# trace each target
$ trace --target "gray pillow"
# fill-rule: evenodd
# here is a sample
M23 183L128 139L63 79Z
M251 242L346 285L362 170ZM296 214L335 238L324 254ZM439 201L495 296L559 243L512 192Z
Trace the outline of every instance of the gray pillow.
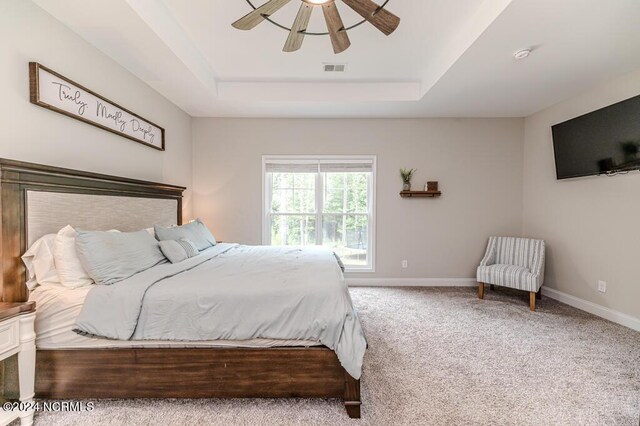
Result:
M195 245L191 241L184 239L178 240L168 240L160 241L159 245L162 252L171 263L178 263L192 257L197 256L199 252Z
M160 241L186 239L193 243L199 251L201 251L215 245L216 241L214 237L208 229L200 219L196 219L190 223L180 226L166 228L158 225L154 226L156 238Z
M76 239L76 250L81 263L88 274L97 284L112 284L128 278L137 273L150 268L160 263L167 262L159 247L158 241L145 230L127 233L102 232L98 231L83 231L79 230Z

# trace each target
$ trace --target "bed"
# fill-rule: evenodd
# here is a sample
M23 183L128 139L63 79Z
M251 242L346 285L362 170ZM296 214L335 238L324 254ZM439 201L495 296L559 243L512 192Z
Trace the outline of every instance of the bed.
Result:
M118 398L186 398L269 397L342 398L349 417L360 418L360 383L354 370L318 339L239 339L217 335L211 340L168 340L163 339L123 340L98 339L72 332L73 320L87 303L88 291L80 289L42 288L34 289L31 299L37 302L36 397L51 399ZM183 187L148 182L8 160L0 160L0 187L2 218L2 300L6 302L26 301L29 297L25 269L19 257L37 238L69 224L91 229L133 231L155 224L181 225ZM238 247L229 247L223 255L217 253L201 263L208 266L243 250Z

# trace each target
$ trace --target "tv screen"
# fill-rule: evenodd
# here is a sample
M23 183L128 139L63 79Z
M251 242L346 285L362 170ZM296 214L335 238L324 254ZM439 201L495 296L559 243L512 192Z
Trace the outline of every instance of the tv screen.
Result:
M601 109L565 122L552 126L557 178L561 179L593 175L610 174L632 170L640 169L640 95Z

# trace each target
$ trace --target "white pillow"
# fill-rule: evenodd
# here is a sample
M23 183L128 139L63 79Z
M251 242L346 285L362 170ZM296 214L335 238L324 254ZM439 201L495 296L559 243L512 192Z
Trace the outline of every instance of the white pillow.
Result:
M89 276L83 267L77 254L75 242L77 233L73 227L69 225L60 230L55 237L53 254L57 271L61 284L67 287L74 288L92 284L93 280Z
M60 284L60 280L56 269L53 252L54 250L54 242L56 238L56 234L48 234L37 240L22 257L22 259L28 271L29 279L27 282L27 286L30 290L34 289L37 285Z

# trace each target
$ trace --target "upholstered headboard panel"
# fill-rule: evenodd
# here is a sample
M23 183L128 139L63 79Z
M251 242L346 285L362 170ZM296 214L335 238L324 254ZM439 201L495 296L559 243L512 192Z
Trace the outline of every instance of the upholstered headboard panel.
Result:
M166 199L131 197L49 192L43 191L27 191L26 210L27 232L27 247L44 235L56 232L66 225L85 230L105 230L116 229L124 232L140 230L158 224L166 226L177 224L177 199Z
M28 297L25 268L20 258L29 245L42 235L55 232L68 224L82 229L99 230L117 229L127 231L143 229L156 223L165 225L182 224L182 193L185 187L143 181L36 164L0 159L0 210L1 214L0 259L2 269L1 292L3 302L15 302L26 301Z

